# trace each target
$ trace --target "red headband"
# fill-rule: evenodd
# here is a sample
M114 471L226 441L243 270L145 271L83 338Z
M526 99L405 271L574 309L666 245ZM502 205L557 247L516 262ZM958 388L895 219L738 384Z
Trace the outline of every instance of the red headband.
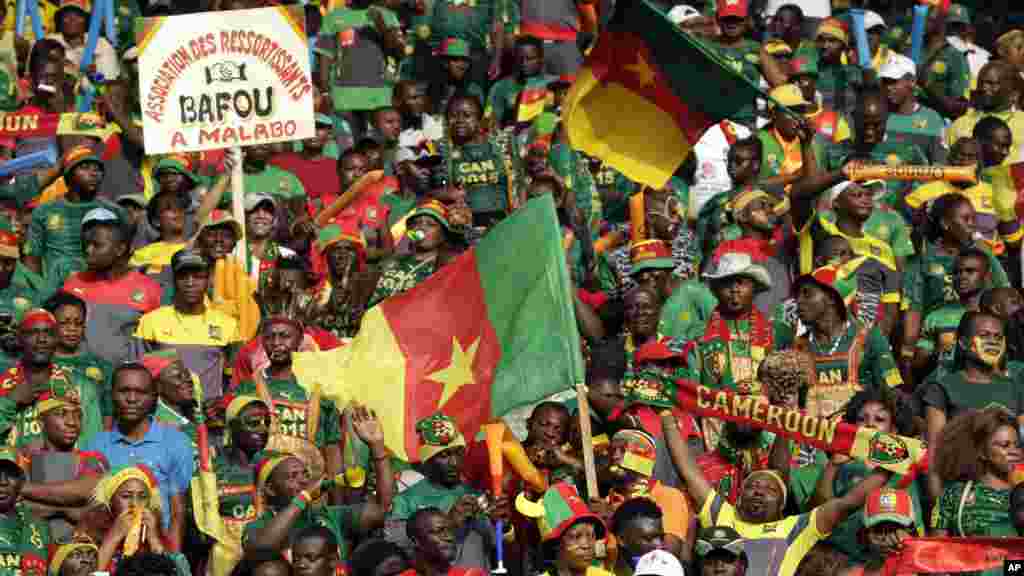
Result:
M36 308L26 312L20 325L20 329L28 329L37 323L43 323L51 327L56 326L57 323L55 317L48 311L40 308Z

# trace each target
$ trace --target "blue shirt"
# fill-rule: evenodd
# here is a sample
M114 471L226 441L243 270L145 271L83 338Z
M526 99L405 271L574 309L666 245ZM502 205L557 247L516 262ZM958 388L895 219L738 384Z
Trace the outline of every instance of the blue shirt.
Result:
M143 463L151 469L157 480L162 500L162 518L165 529L170 527L170 496L184 493L188 489L194 470L194 458L190 440L185 434L173 427L158 423L151 418L147 432L141 441L133 442L120 433L115 422L114 430L98 432L83 450L100 452L105 456L113 469Z

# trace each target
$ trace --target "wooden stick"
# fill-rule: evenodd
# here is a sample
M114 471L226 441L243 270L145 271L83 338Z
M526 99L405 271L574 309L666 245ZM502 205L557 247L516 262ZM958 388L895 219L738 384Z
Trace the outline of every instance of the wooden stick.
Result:
M580 421L580 427L585 475L588 498L592 499L600 497L597 482L589 406L587 398L586 386L582 383L577 383L576 388L578 399L578 414Z
M239 147L234 147L232 152L235 156L237 160L233 168L231 179L232 201L232 212L234 217L241 225L241 236L238 240L235 252L239 262L245 267L248 256L245 225L246 219L244 207L244 196L245 192L244 183L244 175L242 154Z

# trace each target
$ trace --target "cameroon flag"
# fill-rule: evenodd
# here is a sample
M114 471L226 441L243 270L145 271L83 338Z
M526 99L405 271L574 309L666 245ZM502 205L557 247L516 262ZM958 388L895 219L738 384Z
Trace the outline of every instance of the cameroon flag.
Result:
M568 95L563 118L572 147L603 160L632 180L658 188L664 186L705 130L713 124L733 115L761 94L757 87L727 64L700 41L673 25L662 12L646 0L625 0L617 3L611 20L596 42Z
M300 384L309 390L319 381L323 394L342 407L355 400L375 410L383 423L388 447L403 459L414 461L417 456L416 422L439 411L453 417L467 439L474 436L482 424L517 407L567 389L582 381L582 361L566 262L552 197L544 196L532 200L494 228L474 248L462 254L413 289L383 301L365 313L360 330L349 346L324 352L295 353L293 369Z

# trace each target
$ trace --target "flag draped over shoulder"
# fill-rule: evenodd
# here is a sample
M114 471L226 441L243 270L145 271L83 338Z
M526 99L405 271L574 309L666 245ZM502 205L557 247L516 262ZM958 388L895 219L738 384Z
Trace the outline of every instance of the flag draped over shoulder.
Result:
M322 385L322 393L342 407L355 400L380 413L388 447L403 459L414 460L417 453L416 421L440 411L454 418L463 434L472 437L486 421L582 382L582 361L566 263L552 197L537 197L492 229L475 248L462 254L413 289L385 300L365 313L360 330L349 346L324 352L295 353L293 369L300 384L308 389L317 381Z
M663 13L646 0L625 0L616 4L614 15L587 58L567 96L563 118L571 146L604 161L632 180L658 188L663 187L708 127L750 105L762 93L756 86L728 65L699 40L672 24Z

